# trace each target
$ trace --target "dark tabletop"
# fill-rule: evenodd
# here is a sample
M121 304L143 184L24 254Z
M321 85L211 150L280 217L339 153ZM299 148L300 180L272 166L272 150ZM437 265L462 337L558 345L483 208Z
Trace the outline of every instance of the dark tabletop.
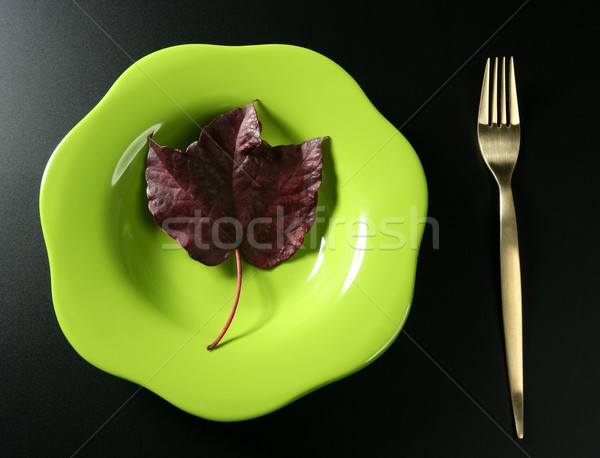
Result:
M0 276L0 456L156 456L260 456L297 454L303 456L518 457L600 457L600 287L598 143L593 140L600 110L598 95L598 15L585 3L532 1L474 2L399 2L396 10L371 2L263 2L19 1L13 0L0 3L1 237ZM337 62L356 79L378 110L406 136L418 153L427 176L430 202L429 215L439 223L439 247L434 247L432 229L427 227L420 255L413 306L405 330L378 360L358 373L316 391L266 417L238 423L214 423L182 412L151 392L100 371L78 356L62 335L52 305L48 263L39 220L38 199L41 177L48 158L63 136L100 100L117 77L135 60L161 48L184 43L244 44L287 43L314 49ZM520 232L523 292L526 420L524 441L515 441L504 356L499 283L497 189L478 152L475 137L476 115L485 57L515 55L522 124L522 148L513 184Z

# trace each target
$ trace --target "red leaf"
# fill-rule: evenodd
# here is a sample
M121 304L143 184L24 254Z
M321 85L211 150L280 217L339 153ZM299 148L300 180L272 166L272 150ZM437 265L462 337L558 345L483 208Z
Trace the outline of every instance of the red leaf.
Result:
M322 138L316 138L297 145L278 146L273 148L260 139L261 127L254 106L250 104L220 115L201 131L199 140L191 144L185 152L161 146L150 137L146 171L148 206L157 223L186 250L193 259L210 266L221 264L235 249L238 274L236 294L230 316L218 337L207 348L212 349L218 344L232 322L241 292L241 251L250 263L263 268L273 268L291 257L301 245L305 234L314 224L318 189L321 183L322 157Z

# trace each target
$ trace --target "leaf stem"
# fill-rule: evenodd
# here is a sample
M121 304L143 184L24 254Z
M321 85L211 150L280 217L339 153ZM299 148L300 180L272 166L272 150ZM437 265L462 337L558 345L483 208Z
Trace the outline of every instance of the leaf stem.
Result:
M236 293L233 305L228 318L225 324L217 338L209 345L207 346L207 350L213 350L219 343L227 331L235 315L240 296L242 283L242 274L241 255L238 247L235 251L236 258L237 272L237 282Z

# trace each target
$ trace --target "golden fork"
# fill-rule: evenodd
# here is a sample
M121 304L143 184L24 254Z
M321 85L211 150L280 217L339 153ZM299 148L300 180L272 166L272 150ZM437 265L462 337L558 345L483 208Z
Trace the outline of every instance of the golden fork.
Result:
M516 217L511 186L512 175L518 158L520 139L520 122L518 108L513 58L511 56L509 65L508 104L507 106L506 59L502 57L500 81L498 85L498 57L494 61L494 69L490 100L490 58L487 59L479 108L477 132L480 150L483 158L498 184L500 196L500 249L502 309L507 365L512 405L517 437L523 438L524 405L523 392L522 310L520 266ZM500 92L500 100L498 105L498 87Z

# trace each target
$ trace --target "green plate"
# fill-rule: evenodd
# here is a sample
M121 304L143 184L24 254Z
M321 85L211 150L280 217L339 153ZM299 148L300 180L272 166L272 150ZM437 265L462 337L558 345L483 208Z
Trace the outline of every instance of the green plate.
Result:
M209 419L227 421L247 419L266 414L323 385L357 371L375 359L393 342L406 318L412 298L418 251L427 204L426 182L418 157L403 136L377 112L355 81L334 62L310 50L286 45L231 47L204 45L183 45L155 52L132 65L116 82L103 99L61 142L48 163L42 184L39 209L49 256L55 312L65 336L81 356L100 369L144 386L187 412ZM230 259L219 267L207 267L196 262L155 224L147 208L144 175L147 136L154 131L157 142L182 149L199 135L199 127L216 115L254 100L263 126L263 138L272 144L296 143L317 136L329 135L316 223L301 250L287 262L268 272L244 263L244 283L237 315L221 346L211 352L205 349L225 323L235 290L235 261Z

